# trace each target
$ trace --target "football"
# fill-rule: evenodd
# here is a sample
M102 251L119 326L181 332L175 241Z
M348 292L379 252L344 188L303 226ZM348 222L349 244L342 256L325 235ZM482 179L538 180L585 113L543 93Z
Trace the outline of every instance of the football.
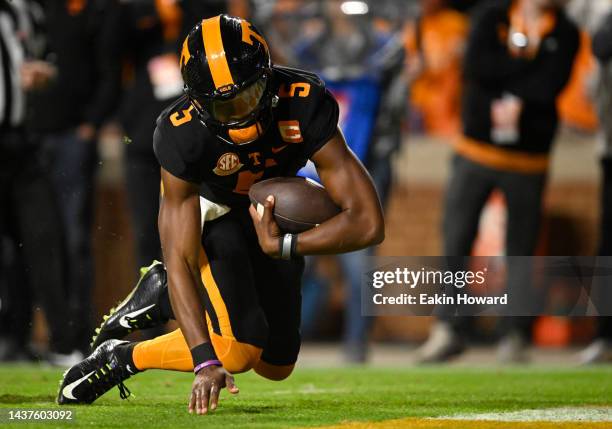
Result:
M265 180L254 184L249 191L249 197L252 204L261 212L267 196L273 195L275 199L274 216L277 223L284 233L298 233L308 230L337 215L341 210L332 200L323 186L312 180L300 177L279 177Z

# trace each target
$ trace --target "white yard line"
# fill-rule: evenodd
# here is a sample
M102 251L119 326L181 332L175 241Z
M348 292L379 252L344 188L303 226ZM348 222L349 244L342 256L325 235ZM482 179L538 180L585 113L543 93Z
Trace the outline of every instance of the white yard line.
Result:
M461 414L449 416L440 416L435 419L448 420L476 420L487 421L510 422L530 422L534 421L549 422L577 422L581 421L588 422L612 422L612 407L564 407L560 408L538 409L528 409L509 412Z

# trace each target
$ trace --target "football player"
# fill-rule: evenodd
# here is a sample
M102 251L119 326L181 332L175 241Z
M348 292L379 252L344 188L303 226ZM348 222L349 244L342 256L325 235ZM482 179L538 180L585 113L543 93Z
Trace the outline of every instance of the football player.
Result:
M292 372L300 346L300 285L304 255L349 252L382 242L385 233L381 206L368 173L348 148L338 127L338 105L321 80L313 73L272 65L266 41L255 27L243 19L222 15L202 21L191 30L182 47L180 63L186 94L160 115L154 135L154 150L162 170L163 197L158 220L165 265L156 262L146 269L132 293L105 319L92 344L94 353L65 372L58 397L59 404L90 403L117 384L123 399L130 394L122 382L134 374L151 368L195 372L188 411L201 414L216 409L221 388L238 393L232 374L252 370L270 380L283 380ZM296 235L282 234L272 215L274 200L269 196L261 214L250 205L247 193L252 183L277 176L293 176L310 158L329 194L342 211L318 227ZM160 325L171 319L176 319L181 329L148 341L130 342L118 340L134 330Z

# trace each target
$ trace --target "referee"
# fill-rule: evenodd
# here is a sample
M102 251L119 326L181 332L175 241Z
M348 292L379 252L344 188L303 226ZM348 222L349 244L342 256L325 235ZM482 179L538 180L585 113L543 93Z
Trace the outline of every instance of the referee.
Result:
M68 365L80 356L73 356L68 326L61 309L64 308L62 238L61 231L57 227L60 223L55 199L37 158L37 147L28 141L23 125L26 91L35 91L45 85L54 76L54 69L45 62L25 60L34 44L33 23L29 15L36 6L24 0L0 0L0 236L8 236L19 250L26 282L34 297L44 309L51 336L49 351L50 362L62 365ZM27 349L29 320L22 320L24 311L18 311L14 308L9 310L2 323L4 337L0 337L0 360L15 360L29 355ZM15 284L5 284L8 305L27 296L27 289Z

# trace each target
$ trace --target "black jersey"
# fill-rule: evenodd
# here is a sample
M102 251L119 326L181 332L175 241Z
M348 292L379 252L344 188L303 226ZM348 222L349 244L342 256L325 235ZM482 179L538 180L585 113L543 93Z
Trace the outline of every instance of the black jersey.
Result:
M248 205L248 190L254 183L268 178L282 176L293 176L333 135L337 127L339 111L337 102L325 87L324 83L314 74L300 70L273 66L273 92L279 96L278 104L273 108L272 123L261 137L255 141L244 145L230 144L218 138L199 122L187 98L183 97L168 108L159 116L154 136L154 151L161 166L176 177L200 185L200 195L211 201L231 206Z

